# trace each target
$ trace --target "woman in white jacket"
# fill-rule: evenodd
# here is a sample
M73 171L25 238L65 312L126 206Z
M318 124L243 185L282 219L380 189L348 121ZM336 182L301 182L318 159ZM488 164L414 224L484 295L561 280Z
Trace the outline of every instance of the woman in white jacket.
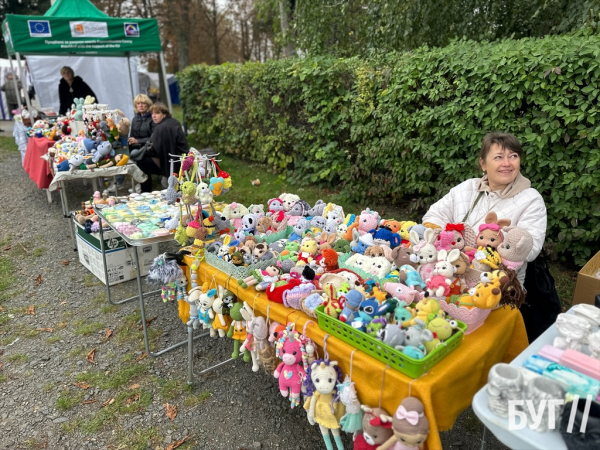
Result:
M526 260L533 261L539 255L544 242L547 225L547 215L544 200L537 190L531 187L531 182L520 173L520 163L523 152L520 143L513 135L506 133L490 133L484 137L479 162L484 174L482 178L469 179L455 187L439 201L432 205L423 218L423 223L431 223L442 227L449 223L465 223L472 227L477 234L480 225L484 223L488 212L495 211L498 217L511 219L511 225L526 229L532 235L534 243L532 250Z
M530 262L535 261L542 249L547 227L547 214L544 200L537 190L531 187L531 182L520 173L520 163L523 152L520 143L513 135L505 133L490 133L484 137L479 162L484 174L482 178L469 179L450 190L450 192L432 206L423 218L423 222L443 226L448 223L467 223L478 233L479 225L484 224L487 213L493 211L500 218L507 218L511 220L511 225L526 229L532 235L534 244L532 250L526 259ZM519 279L528 292L525 303L520 308L525 324L530 343L534 340L556 320L556 316L561 312L560 302L552 280L547 283L550 291L544 292L539 288L539 284L551 277L547 272L539 273L540 264L536 262L531 264L531 270L526 270L527 264L523 264L517 273Z

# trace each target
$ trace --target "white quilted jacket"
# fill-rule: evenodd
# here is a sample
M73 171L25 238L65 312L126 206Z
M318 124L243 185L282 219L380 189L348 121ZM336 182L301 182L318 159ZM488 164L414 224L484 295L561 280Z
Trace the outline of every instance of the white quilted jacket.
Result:
M541 251L545 238L547 223L546 207L542 197L536 189L528 188L510 198L502 199L494 192L484 192L464 223L469 225L478 233L479 225L485 223L485 217L488 212L494 211L499 218L510 218L512 226L516 226L526 229L532 235L534 242L533 248L526 260L533 261ZM467 180L451 189L450 192L432 206L422 219L423 222L430 222L443 227L448 223L460 223L475 201L478 194L477 186L480 179L476 178Z

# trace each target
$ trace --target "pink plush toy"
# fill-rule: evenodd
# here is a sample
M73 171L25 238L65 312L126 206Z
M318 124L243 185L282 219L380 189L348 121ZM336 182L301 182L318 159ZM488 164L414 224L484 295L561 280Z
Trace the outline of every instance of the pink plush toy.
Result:
M405 285L401 283L393 283L389 282L384 284L383 289L395 298L404 301L406 304L410 304L416 301L418 301L424 298L424 292L420 292Z
M290 400L292 409L300 404L301 387L305 377L308 366L308 356L305 350L304 341L305 337L293 329L293 324L289 324L278 339L276 345L276 356L282 360L273 374L279 381L279 386L282 396L286 397L290 394Z
M446 224L445 230L440 231L434 241L434 245L438 251L443 250L449 251L456 248L462 251L465 245L472 246L474 245L476 238L474 230L470 227L462 223L456 224Z
M361 235L363 235L374 229L377 229L380 219L379 214L367 208L362 211L359 217L358 224L358 230Z

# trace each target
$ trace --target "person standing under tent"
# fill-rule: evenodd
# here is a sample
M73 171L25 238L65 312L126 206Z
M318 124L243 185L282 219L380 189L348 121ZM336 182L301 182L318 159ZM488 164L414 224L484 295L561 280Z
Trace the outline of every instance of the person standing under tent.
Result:
M0 89L5 93L7 102L8 109L11 119L14 114L13 111L18 109L21 104L21 99L17 97L17 93L15 90L13 78L13 73L9 71L5 76L5 81ZM16 78L17 82L19 91L19 93L22 87L21 81Z
M99 101L94 92L81 77L74 75L73 69L67 66L63 66L60 71L62 78L59 83L59 97L60 103L59 114L63 115L67 114L74 102L74 98L85 98L89 95L96 99L96 103Z

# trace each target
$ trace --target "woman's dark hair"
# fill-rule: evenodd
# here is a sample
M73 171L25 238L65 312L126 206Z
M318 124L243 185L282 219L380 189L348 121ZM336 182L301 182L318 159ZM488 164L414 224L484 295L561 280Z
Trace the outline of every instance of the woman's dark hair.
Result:
M166 117L171 117L169 110L165 104L160 102L157 102L152 105L149 109L151 113L160 113L166 115Z
M479 156L481 160L485 161L492 145L495 144L518 154L521 159L522 157L523 151L520 143L516 137L509 133L493 132L488 134L484 137Z

